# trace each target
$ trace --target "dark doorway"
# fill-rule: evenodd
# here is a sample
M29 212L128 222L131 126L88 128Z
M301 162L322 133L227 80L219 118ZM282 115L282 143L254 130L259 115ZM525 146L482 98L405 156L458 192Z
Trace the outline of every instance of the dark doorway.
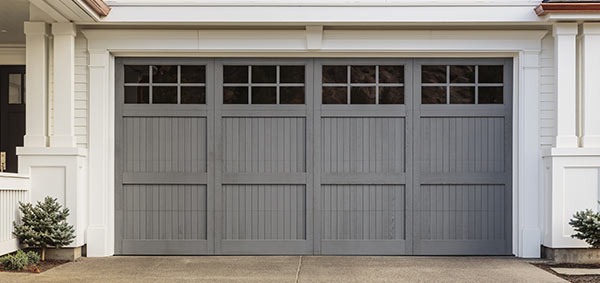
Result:
M25 66L0 66L0 152L6 153L6 165L5 172L17 173L18 168L16 152L16 147L23 145L23 137L25 134Z

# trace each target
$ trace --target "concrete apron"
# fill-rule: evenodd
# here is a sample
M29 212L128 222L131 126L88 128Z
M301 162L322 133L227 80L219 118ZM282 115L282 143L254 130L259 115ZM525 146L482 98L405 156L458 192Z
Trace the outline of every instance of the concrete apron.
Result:
M526 260L503 257L403 257L381 256L235 256L161 257L128 257L120 256L103 258L84 258L60 266L40 274L10 273L0 273L0 282L93 282L274 282L461 282L567 282L530 264Z

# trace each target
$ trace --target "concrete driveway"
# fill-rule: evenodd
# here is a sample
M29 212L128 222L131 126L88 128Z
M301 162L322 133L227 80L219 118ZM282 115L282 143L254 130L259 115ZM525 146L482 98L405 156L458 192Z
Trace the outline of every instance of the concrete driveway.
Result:
M205 257L129 257L83 258L77 261L60 266L40 274L0 273L0 282L106 282L110 283L125 282L288 282L464 282L566 282L561 279L531 265L526 260L498 257L407 257L357 256L209 256Z

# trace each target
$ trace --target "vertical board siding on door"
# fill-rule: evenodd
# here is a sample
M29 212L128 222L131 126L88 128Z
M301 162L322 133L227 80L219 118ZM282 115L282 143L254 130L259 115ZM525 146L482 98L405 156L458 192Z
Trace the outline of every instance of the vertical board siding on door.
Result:
M405 185L323 185L321 192L321 212L322 238L326 240L394 240L405 239Z
M207 172L207 131L206 118L196 117L123 117L123 146L124 172Z
M504 118L500 117L434 117L421 119L421 172L430 173L469 172L476 173L491 172L505 172L505 140L504 136L505 126Z
M207 193L205 185L123 185L124 195L124 240L205 240L207 236Z
M302 117L224 117L222 121L223 151L223 171L230 173L295 173L306 172L306 118Z
M224 196L223 201L224 214L223 221L223 238L230 240L301 240L306 239L306 189L304 185L223 185Z
M504 185L422 185L420 189L421 206L421 239L426 240L502 240L506 238L505 227L505 200L506 193Z
M399 173L405 171L405 118L399 117L327 117L321 119L322 167L324 173Z

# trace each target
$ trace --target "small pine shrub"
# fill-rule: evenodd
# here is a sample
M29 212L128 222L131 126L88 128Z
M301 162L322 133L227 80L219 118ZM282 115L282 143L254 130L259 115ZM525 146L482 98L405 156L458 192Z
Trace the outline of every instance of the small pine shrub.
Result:
M24 270L26 266L28 266L29 265L28 260L28 256L24 251L20 250L15 253L16 254L7 255L1 258L0 259L0 263L1 263L4 270Z
M26 253L28 260L28 264L30 265L34 265L40 262L41 261L41 257L37 252L33 251L29 251Z
M594 248L600 248L600 213L587 209L585 211L581 211L576 213L570 221L569 224L574 227L574 229L577 233L571 236L577 239L583 240Z

